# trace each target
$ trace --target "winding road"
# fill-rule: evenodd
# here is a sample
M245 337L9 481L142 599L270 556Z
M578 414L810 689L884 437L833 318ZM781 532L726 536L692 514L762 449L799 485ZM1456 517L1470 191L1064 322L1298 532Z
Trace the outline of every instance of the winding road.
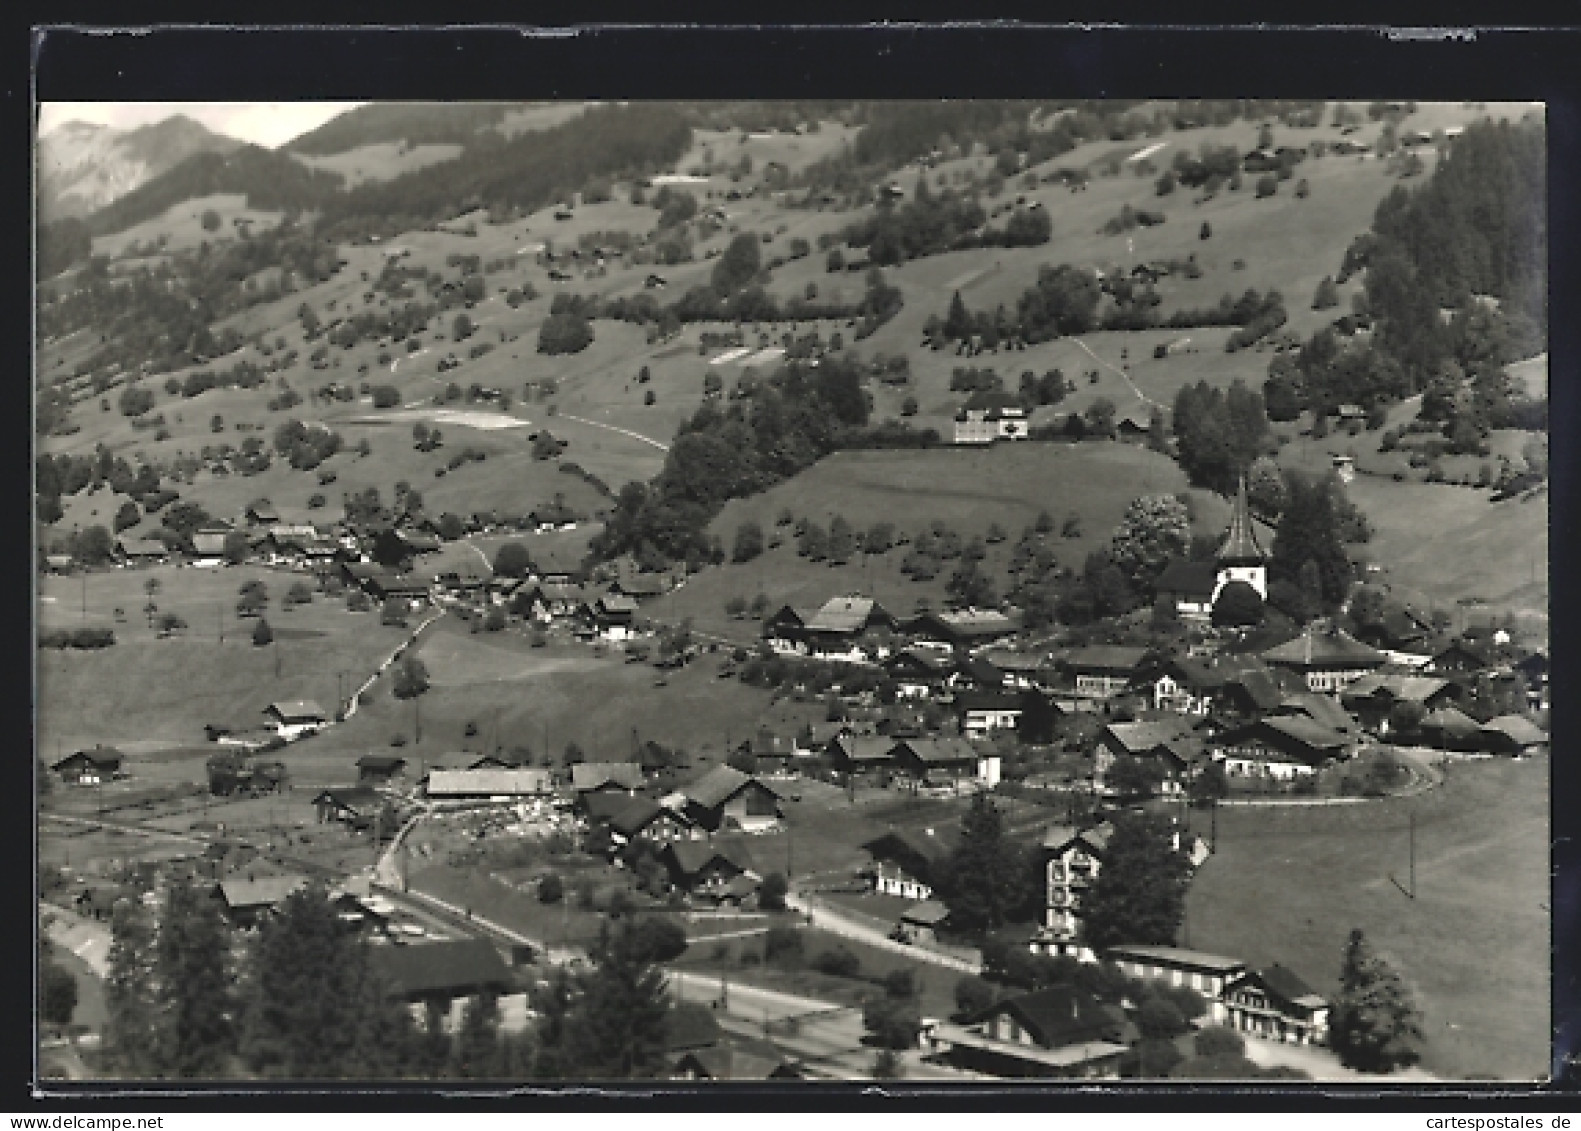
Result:
M631 430L585 418L562 411L557 414L561 417L594 427L621 434L667 452L671 446Z

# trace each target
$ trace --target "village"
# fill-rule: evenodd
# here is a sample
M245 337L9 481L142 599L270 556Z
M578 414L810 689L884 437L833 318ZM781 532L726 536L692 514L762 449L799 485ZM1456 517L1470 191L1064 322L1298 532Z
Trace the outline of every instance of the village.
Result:
M140 137L69 121L47 135L38 322L35 718L42 1070L49 1079L1338 1081L1533 1080L1548 1064L1549 629L1547 380L1540 104L1157 100L1088 103L364 104L273 150L220 137L185 119L159 124L193 154L88 207L101 151L134 152Z

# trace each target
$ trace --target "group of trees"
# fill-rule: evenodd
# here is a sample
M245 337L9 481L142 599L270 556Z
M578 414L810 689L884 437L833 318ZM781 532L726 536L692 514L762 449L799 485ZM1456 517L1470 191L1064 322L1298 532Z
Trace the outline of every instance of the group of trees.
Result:
M1193 484L1226 495L1233 493L1239 478L1271 442L1263 397L1236 379L1227 390L1211 387L1204 381L1182 387L1176 395L1171 414L1179 463Z
M897 205L885 197L871 215L845 229L840 235L848 247L866 247L872 262L885 267L930 255L985 246L1022 247L1048 243L1052 228L1046 209L1016 207L1002 229L986 228L987 214L975 197L946 190L936 195L929 190L926 175L919 177L912 198Z
M299 470L313 470L340 450L342 442L341 434L321 425L308 425L298 420L293 419L277 427L274 437L274 449L286 458L292 467Z

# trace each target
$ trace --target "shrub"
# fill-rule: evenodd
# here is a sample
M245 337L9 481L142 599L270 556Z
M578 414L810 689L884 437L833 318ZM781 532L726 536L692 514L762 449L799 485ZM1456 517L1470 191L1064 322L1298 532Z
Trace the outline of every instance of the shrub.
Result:
M557 874L549 873L539 879L537 887L537 896L540 902L546 904L558 903L563 899L564 893L563 883Z
M856 977L860 972L861 966L859 958L849 950L842 946L831 950L821 952L812 961L813 968L822 973L834 976L847 977Z
M400 393L394 386L386 385L381 385L373 388L371 392L374 407L379 409L392 408L400 403Z
M802 960L804 951L804 941L802 933L797 928L786 926L777 926L769 929L765 937L764 948L764 957L766 961L788 966L799 965Z

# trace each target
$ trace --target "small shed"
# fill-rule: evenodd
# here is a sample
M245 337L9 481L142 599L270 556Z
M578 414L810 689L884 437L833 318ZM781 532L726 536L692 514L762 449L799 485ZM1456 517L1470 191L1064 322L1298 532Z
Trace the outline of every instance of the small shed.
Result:
M930 944L937 943L936 930L949 918L948 908L941 902L929 899L913 905L901 913L898 930L906 942Z
M64 783L79 785L98 785L120 776L124 756L117 750L111 747L97 746L90 750L78 751L59 760L50 766L51 771L57 773Z

